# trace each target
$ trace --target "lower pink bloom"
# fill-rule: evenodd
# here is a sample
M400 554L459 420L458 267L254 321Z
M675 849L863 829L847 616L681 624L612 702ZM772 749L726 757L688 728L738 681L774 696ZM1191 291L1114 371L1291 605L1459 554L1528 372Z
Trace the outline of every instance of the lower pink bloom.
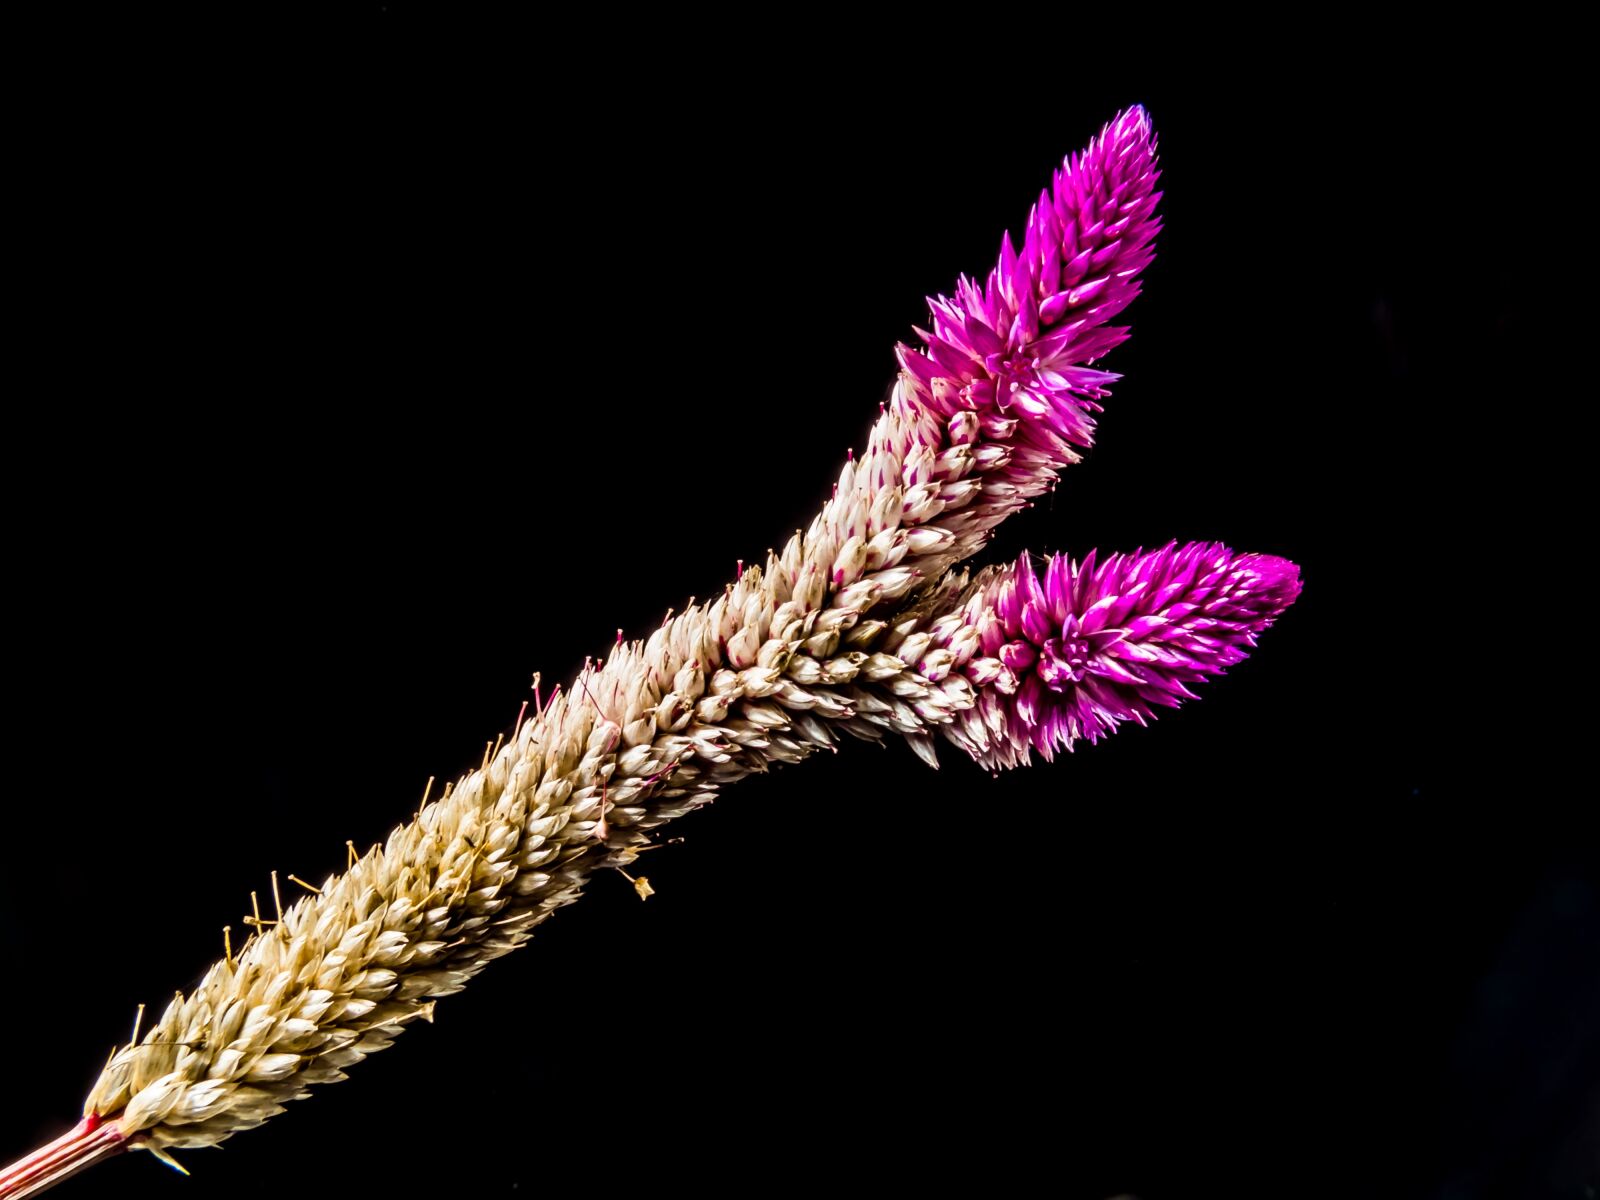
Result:
M1033 749L1048 759L1080 738L1094 742L1129 718L1143 725L1158 707L1172 707L1195 696L1188 688L1244 659L1260 633L1299 596L1299 567L1286 559L1254 553L1237 554L1219 543L1172 544L1154 552L1112 556L1097 564L1095 552L1075 566L1065 555L1046 559L1043 573L1036 573L1029 557L977 578L958 616L959 624L976 637L976 647L959 668L978 692L976 705L960 714L943 732L986 766L1005 767L1026 764ZM945 618L940 632L949 637L955 623Z

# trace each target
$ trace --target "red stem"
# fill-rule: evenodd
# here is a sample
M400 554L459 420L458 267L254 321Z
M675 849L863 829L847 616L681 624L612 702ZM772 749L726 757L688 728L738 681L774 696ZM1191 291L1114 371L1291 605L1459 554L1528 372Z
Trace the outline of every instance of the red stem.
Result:
M0 1200L18 1200L41 1193L102 1159L128 1149L127 1139L116 1121L91 1114L64 1135L0 1170Z

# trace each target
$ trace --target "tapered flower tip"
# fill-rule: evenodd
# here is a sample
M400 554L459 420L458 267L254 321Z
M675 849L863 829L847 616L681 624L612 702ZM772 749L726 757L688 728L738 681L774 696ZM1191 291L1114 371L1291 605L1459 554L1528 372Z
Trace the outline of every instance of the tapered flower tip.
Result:
M1079 565L1062 556L1045 559L1041 571L1028 556L990 578L967 611L976 622L980 656L968 666L968 675L981 689L982 724L994 735L977 757L991 767L1026 763L1030 746L1048 758L1080 737L1095 741L1129 718L1143 724L1160 707L1172 707L1196 696L1187 685L1200 682L1243 660L1260 634L1297 599L1302 585L1296 563L1265 554L1237 554L1221 544L1191 543L1097 561L1093 552Z
M1042 441L1089 445L1094 427L1091 416L1117 376L1088 366L1126 338L1127 328L1107 324L1139 294L1139 273L1151 262L1159 228L1155 131L1143 106L1135 106L1115 116L1081 153L1070 154L1033 207L1019 248L1009 234L1002 239L998 263L985 279L961 278L952 297L930 297L931 330L917 330L926 349L899 348L899 358L915 400L946 419L958 409L992 410L1023 420L1023 429L1036 429Z
M1111 127L1127 130L1127 138L1141 137L1153 140L1153 127L1146 108L1141 104L1133 104L1110 123Z
M1272 555L1252 554L1240 558L1240 570L1249 574L1251 581L1241 586L1248 586L1256 598L1256 603L1264 610L1269 610L1267 622L1287 609L1298 597L1302 589L1299 566L1292 561Z

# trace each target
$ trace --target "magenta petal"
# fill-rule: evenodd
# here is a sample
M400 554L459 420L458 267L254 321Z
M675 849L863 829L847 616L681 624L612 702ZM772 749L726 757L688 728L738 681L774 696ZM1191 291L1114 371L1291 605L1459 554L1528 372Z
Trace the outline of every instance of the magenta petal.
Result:
M1019 640L1005 645L999 652L998 656L1003 664L1015 672L1023 672L1033 665L1037 657L1035 647L1028 642Z

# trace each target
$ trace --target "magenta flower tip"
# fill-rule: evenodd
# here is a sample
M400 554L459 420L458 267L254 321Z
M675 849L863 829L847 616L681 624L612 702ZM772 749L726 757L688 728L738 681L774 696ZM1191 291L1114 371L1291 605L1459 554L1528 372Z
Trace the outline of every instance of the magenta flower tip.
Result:
M1241 569L1253 573L1256 579L1255 588L1261 596L1271 598L1268 603L1275 605L1274 617L1290 606L1299 595L1302 589L1299 566L1292 561L1275 556L1262 554L1245 555L1240 559Z
M1128 719L1143 724L1161 709L1195 697L1189 686L1221 673L1246 657L1258 636L1297 599L1301 588L1298 565L1275 555L1237 554L1219 543L1171 544L1158 550L1098 559L1093 552L1077 565L1063 555L1045 559L1041 570L1028 555L983 581L968 600L964 618L975 627L977 655L965 668L979 692L978 707L952 730L952 736L987 766L1026 764L1031 749L1046 757L1084 737L1092 743Z
M1007 440L1021 450L1010 483L1035 495L1054 472L1075 457L1069 446L1092 443L1095 414L1117 376L1090 365L1126 338L1127 328L1109 324L1139 294L1139 274L1153 260L1159 196L1155 133L1143 106L1134 106L1115 117L1081 153L1069 155L1031 211L1021 240L1003 237L996 267L982 280L962 276L952 296L930 297L930 328L916 331L925 348L899 347L898 352L909 401L943 423L964 410L1017 423Z

